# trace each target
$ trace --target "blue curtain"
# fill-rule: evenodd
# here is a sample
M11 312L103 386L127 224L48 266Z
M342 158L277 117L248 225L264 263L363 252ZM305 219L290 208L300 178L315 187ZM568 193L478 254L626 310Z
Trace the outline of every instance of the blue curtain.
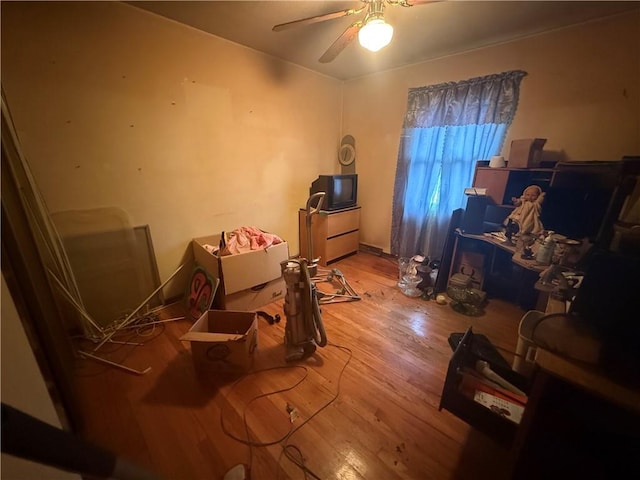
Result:
M400 144L394 193L391 244L391 253L400 256L412 256L419 253L440 259L452 211L465 206L464 188L471 186L476 161L496 155L501 151L505 136L516 109L521 78L527 74L520 70L454 83L450 83L410 90L407 111Z

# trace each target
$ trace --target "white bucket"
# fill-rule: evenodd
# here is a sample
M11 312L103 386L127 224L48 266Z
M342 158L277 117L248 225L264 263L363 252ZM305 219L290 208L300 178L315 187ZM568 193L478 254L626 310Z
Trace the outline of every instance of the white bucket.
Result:
M537 346L533 340L533 332L540 318L546 315L542 312L533 310L526 313L522 318L519 325L518 334L519 335L516 348L516 355L513 361L513 370L528 377L533 371L535 356Z

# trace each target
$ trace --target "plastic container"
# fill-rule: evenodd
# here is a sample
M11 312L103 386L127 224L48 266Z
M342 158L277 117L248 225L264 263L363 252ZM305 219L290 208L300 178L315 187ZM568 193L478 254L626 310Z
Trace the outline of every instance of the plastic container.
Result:
M399 275L399 279L396 285L402 289L406 286L404 278L407 274L407 270L408 270L411 263L411 259L407 257L400 257L398 259Z
M516 351L517 356L514 357L513 364L513 370L523 375L530 376L533 372L536 349L536 344L533 340L533 334L536 326L545 313L535 310L531 310L523 316L519 324Z
M536 257L536 263L543 265L550 265L551 263L556 243L553 237L553 231L550 231L547 236L543 241L538 250Z
M417 287L422 281L422 277L415 275L404 275L403 280L404 285L401 289L402 293L407 296L412 297L417 297L421 296L423 292Z

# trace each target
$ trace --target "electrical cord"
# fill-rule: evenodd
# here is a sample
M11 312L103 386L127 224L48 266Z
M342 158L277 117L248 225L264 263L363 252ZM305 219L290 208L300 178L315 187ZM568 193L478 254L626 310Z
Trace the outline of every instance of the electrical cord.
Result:
M318 480L322 480L314 472L307 468L304 461L304 457L301 450L297 446L293 445L285 445L282 449L278 461L278 466L281 461L283 456L285 456L297 466L301 469L304 475L305 480L307 479L309 475ZM292 450L298 454L300 458L299 460L293 456L294 455L289 451ZM278 475L276 479L277 480L280 478L280 470L278 470Z
M336 393L328 402L315 412L307 419L290 432L282 446L285 456L305 473L305 479L307 473L318 480L321 480L312 471L307 468L304 462L304 458L301 452L297 446L288 443L288 441L294 433L295 433L320 413L332 404L340 396L342 378L345 370L351 361L353 354L349 348L331 343L326 344L349 354L347 360L341 369L338 377ZM296 459L289 451L292 449L300 453L301 460Z
M317 480L321 479L306 466L302 452L297 446L289 442L290 438L304 426L333 403L340 395L342 378L345 370L351 361L353 353L349 348L328 342L327 345L347 353L348 357L341 369L338 377L336 393L322 406L295 428L290 427L287 433L277 439L264 442L252 441L247 419L247 411L252 403L256 400L292 390L301 384L308 377L308 367L297 365L287 365L268 368L249 373L234 382L226 397L230 396L238 384L250 377L265 372L288 369L299 369L304 371L304 375L291 386L277 390L268 392L252 397L243 409L242 416L246 438L240 438L229 431L224 421L224 406L220 413L220 423L222 431L231 438L249 447L249 471L253 462L253 447L266 447L280 444L282 448L278 461L279 466L283 455L304 472L305 479L310 476ZM280 474L278 469L278 479Z
M245 429L249 429L246 418L247 411L250 405L257 400L273 395L286 392L292 390L303 382L308 375L308 368L296 365L287 365L283 366L272 367L248 373L234 382L227 395L229 397L238 384L251 377L265 372L288 369L301 369L305 374L291 386L277 390L268 392L252 397L243 409L242 416ZM249 438L244 439L235 435L228 430L224 422L224 416L221 410L220 421L221 427L224 433L231 438L250 447L266 447L278 444L285 440L290 434L292 430L291 427L288 432L280 438L271 441L263 442L257 442L253 441Z

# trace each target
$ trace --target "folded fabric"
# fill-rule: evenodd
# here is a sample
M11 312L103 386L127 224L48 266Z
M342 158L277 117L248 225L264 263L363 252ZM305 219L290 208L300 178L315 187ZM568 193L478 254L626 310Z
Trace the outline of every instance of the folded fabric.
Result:
M229 232L225 247L221 250L220 255L229 255L248 252L254 250L265 249L273 245L281 244L284 241L277 235L265 232L254 226L245 226Z

